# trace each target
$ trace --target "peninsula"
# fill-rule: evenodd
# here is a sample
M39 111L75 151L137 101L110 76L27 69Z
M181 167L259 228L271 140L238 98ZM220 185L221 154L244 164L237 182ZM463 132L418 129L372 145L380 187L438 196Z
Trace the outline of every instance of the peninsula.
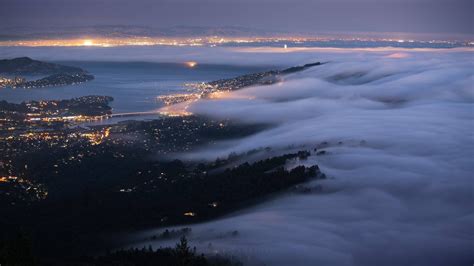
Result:
M77 67L67 66L59 64L45 62L34 60L28 57L19 57L21 58L7 59L0 60L0 88L4 87L19 88L35 88L55 86L62 86L71 85L93 80L94 76L88 73L87 71ZM26 76L40 77L34 80L27 80Z

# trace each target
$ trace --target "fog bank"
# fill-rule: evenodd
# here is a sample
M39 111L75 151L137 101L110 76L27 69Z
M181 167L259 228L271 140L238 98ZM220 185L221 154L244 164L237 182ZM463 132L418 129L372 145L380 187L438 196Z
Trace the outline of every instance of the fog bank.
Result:
M306 164L317 163L330 178L323 181L314 181L307 186L322 184L322 191L308 194L289 193L258 206L219 220L192 226L191 243L206 252L222 252L240 255L242 260L250 265L467 265L473 262L474 209L472 173L474 169L473 108L474 95L473 80L474 71L473 52L468 50L425 51L382 49L377 51L367 50L318 50L294 51L293 61L318 59L329 63L286 77L284 81L275 85L254 87L227 94L217 99L198 101L189 109L196 113L253 123L270 122L276 124L273 128L238 141L222 145L222 149L205 149L186 155L190 158L213 158L233 152L242 152L258 147L269 147L284 150L290 145L303 145L308 148L319 147L327 151L327 155L310 157ZM274 52L253 50L251 60L265 59ZM174 243L156 241L151 243L156 247ZM144 232L139 238L154 232ZM236 236L230 233L235 230L239 231ZM136 246L150 243L140 242Z

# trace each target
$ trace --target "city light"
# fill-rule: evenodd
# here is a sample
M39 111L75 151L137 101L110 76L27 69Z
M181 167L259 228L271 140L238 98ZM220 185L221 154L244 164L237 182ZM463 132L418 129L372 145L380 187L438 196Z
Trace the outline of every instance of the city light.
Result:
M188 67L193 68L196 66L197 66L197 62L193 61L187 61L189 62L185 62L185 63Z
M252 43L272 46L277 45L285 49L290 49L290 47L306 47L300 45L306 42L310 43L315 42L327 43L333 41L356 42L392 42L400 44L417 42L444 45L448 45L473 46L472 42L459 41L425 40L415 40L413 39L407 40L395 38L357 37L344 37L320 36L316 37L312 36L306 37L293 36L257 37L231 37L221 38L216 36L212 37L191 38L177 37L173 38L146 36L140 37L136 36L132 37L112 37L96 36L92 39L72 38L63 38L51 39L47 38L41 39L9 40L0 40L0 46L14 46L41 47L45 46L54 47L87 46L109 47L126 46L203 46L214 47L229 44L240 45L238 44Z

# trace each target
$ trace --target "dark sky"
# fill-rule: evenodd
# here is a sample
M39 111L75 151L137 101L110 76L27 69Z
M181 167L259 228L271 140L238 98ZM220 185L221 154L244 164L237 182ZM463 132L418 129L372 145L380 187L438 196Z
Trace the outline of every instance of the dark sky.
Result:
M0 0L0 26L37 26L46 28L52 26L82 26L119 24L124 25L143 25L155 27L167 27L179 25L206 26L240 26L270 30L321 32L339 31L346 32L385 32L464 33L473 34L474 0L239 0L83 0Z

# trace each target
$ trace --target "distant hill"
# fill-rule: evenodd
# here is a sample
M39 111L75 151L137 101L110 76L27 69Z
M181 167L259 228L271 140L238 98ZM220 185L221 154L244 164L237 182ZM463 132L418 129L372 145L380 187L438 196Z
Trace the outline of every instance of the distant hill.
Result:
M88 81L93 80L94 76L88 73L87 71L77 67L68 66L34 60L28 57L19 57L21 58L7 59L0 60L0 88L8 87L15 88L35 88L55 86L61 86L77 84ZM27 81L24 75L38 75L47 76L36 80ZM16 76L14 77L8 77L6 76Z
M6 59L0 60L0 74L15 75L42 75L65 74L86 74L87 72L81 68L45 62L34 60L28 57L21 57L17 58L11 59Z
M52 35L55 38L83 38L87 37L122 38L145 37L150 37L154 38L159 37L167 38L192 37L208 37L212 36L227 37L269 37L277 35L288 35L287 31L270 31L246 27L230 26L211 27L195 26L155 27L139 26L111 25L96 25L98 26L64 27L52 27L48 29L40 28L16 27L0 27L0 40L22 40L45 39L50 39Z
M227 91L236 90L255 85L270 85L278 82L281 80L281 76L305 70L312 67L320 65L324 63L319 62L315 62L299 66L292 67L282 70L273 70L242 75L237 77L227 79L223 79L209 82L207 84L211 92L217 88L221 90Z

